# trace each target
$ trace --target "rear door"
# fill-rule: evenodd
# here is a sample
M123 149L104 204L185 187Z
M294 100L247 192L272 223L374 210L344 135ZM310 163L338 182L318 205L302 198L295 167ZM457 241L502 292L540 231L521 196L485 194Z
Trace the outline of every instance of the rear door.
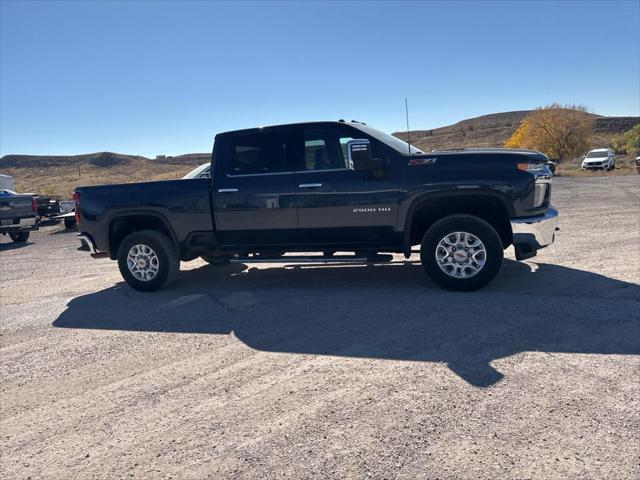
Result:
M263 132L240 133L224 137L217 159L220 164L216 169L213 182L214 208L217 231L224 246L231 247L266 247L290 243L297 230L297 213L295 205L295 174L285 158L285 134L281 131L272 130Z
M361 132L348 126L336 125L312 125L298 128L289 134L289 154L296 167L295 181L298 210L298 235L301 243L312 245L376 245L392 242L397 213L398 193L398 179L389 168L375 176L372 172L357 172L350 169L348 164L347 143L351 139L368 138ZM371 139L374 155L388 157L388 153L375 139Z

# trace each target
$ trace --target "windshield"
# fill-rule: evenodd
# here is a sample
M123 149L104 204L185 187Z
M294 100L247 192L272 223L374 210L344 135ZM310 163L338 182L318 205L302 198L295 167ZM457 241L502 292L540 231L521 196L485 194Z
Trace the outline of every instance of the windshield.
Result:
M606 151L592 151L588 153L586 158L603 158L608 156L608 152Z
M391 147L395 150L403 154L409 154L409 145L404 141L396 137L363 124L359 124L357 125L351 125ZM424 153L412 145L410 148L412 154Z

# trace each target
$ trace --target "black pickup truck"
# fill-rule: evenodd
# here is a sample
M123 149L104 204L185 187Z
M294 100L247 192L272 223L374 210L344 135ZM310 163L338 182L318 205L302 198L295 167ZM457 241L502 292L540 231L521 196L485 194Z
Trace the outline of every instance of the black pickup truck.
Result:
M378 253L403 253L408 259L414 245L420 245L420 259L426 271L437 284L451 290L473 291L488 284L498 273L503 261L503 250L513 244L518 260L533 257L538 249L553 243L559 215L550 205L551 175L545 155L535 151L500 149L459 149L424 153L397 138L358 122L333 122L314 122L255 128L217 134L213 148L210 174L202 178L76 188L74 196L81 241L94 257L107 256L117 261L123 277L133 288L144 291L155 291L176 277L180 262L200 257L213 264L259 261L347 261L376 259ZM287 252L317 252L313 255L280 257ZM355 252L355 255L334 255L338 252Z

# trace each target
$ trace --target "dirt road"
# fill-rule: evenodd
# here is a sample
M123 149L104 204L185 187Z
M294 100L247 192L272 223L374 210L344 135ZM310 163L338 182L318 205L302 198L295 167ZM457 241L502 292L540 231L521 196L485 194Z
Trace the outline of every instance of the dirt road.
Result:
M514 263L511 248L499 278L484 291L462 294L438 290L414 259L373 266L295 266L277 265L212 267L199 260L184 264L179 281L170 290L149 294L135 292L123 284L114 262L92 259L78 250L74 235L50 226L34 235L26 246L0 245L1 327L0 478L174 478L381 478L398 479L591 478L632 479L640 476L640 177L556 179L553 198L562 215L557 243L526 263Z

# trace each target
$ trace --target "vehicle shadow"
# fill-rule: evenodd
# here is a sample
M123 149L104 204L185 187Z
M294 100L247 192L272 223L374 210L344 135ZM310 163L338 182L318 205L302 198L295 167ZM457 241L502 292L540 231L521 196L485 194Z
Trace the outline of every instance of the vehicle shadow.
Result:
M527 351L640 355L640 286L584 271L550 264L521 263L506 260L501 274L489 287L474 293L457 293L440 290L427 278L419 264L406 262L369 266L302 266L255 269L244 265L208 266L182 272L178 283L165 291L145 294L134 291L123 283L101 291L75 298L53 323L54 327L207 334L232 334L252 348L263 351L446 363L451 370L471 384L480 387L492 386L502 378L502 374L491 366L491 361Z
M34 243L29 241L25 242L17 242L9 241L11 242L4 243L0 243L0 252L12 250L27 247L33 244Z

